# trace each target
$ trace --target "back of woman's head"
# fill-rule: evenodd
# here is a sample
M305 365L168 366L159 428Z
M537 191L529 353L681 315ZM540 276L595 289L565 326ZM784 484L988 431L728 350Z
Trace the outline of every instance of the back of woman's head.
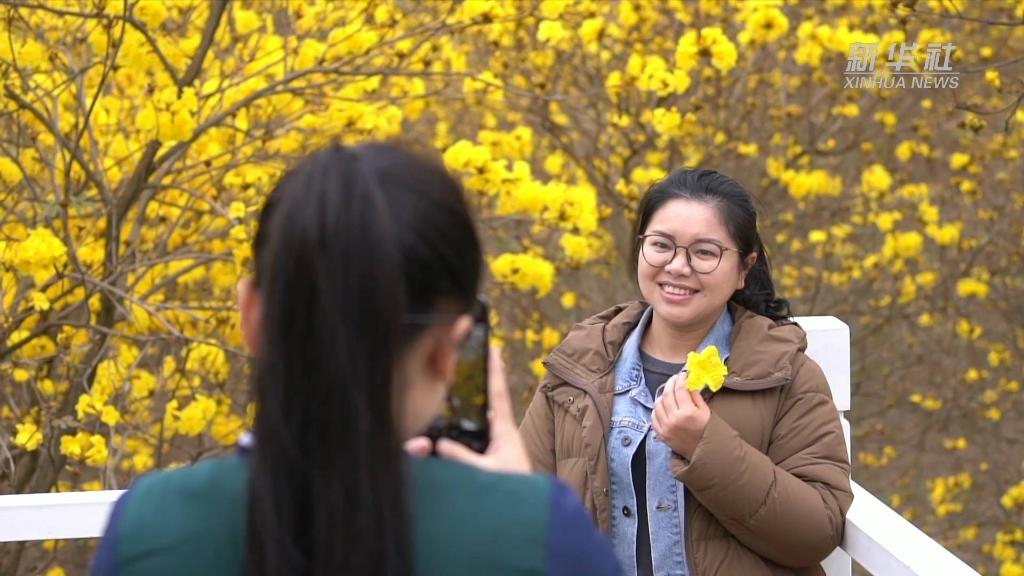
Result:
M401 444L394 405L401 388L394 378L395 367L416 326L402 324L405 316L438 310L469 311L478 288L481 265L479 241L459 185L440 166L388 145L334 146L311 155L286 174L271 193L260 217L254 248L255 284L261 300L261 327L254 380L256 404L255 445L251 460L247 555L247 574L410 574L411 548L407 514Z
M675 199L681 199L702 202L715 207L721 220L740 251L739 257L745 262L751 253L757 255L755 263L746 276L744 288L733 293L731 301L759 314L777 321L788 319L791 315L788 301L776 296L769 259L757 227L757 214L750 195L738 182L714 170L681 168L674 171L651 187L640 202L634 238L644 234L653 215L666 203ZM641 244L636 241L631 265L634 271Z

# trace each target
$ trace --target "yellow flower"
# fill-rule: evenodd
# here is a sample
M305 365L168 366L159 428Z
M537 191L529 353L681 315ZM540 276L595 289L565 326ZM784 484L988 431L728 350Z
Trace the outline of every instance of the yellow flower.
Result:
M41 378L36 382L36 386L40 393L45 397L53 396L57 392L57 388L52 379L48 378Z
M443 160L446 167L450 170L458 172L461 171L479 171L491 162L491 154L490 149L485 146L477 145L467 140L459 140L443 153Z
M210 434L221 446L229 446L234 444L244 429L244 423L240 417L234 414L228 414L226 415L217 415L212 422Z
M177 431L182 434L188 436L196 436L202 432L215 416L217 407L215 401L211 398L201 394L197 394L195 399L191 402L178 413L179 420L176 426Z
M186 350L185 371L204 375L214 382L224 382L228 376L229 370L226 354L222 348L207 343L191 343Z
M687 374L686 381L687 390L698 391L706 387L715 392L721 388L728 372L727 368L720 357L717 347L713 345L706 348L698 354L693 352L688 353L686 365Z
M539 42L552 45L560 45L570 37L570 33L564 27L562 23L556 20L543 20L539 25L536 37Z
M50 229L41 227L31 230L27 238L6 250L4 254L4 263L10 263L21 273L32 276L37 286L42 284L67 262L67 249L64 244Z
M812 170L784 170L780 175L780 180L786 185L789 195L797 200L822 196L835 197L841 195L843 183L841 176L833 176L825 170L820 169Z
M889 211L887 212L882 212L877 214L875 218L875 223L879 230L883 232L889 232L893 230L896 222L902 221L902 214L897 211Z
M1005 492L1000 501L1002 506L1009 510L1024 507L1024 479L1022 481L1011 487Z
M960 278L957 283L957 293L959 297L964 298L976 297L982 299L987 298L989 291L989 287L987 283L977 278Z
M590 242L587 237L581 235L569 233L565 233L560 240L559 244L565 254L566 259L571 265L576 266L582 265L591 260L596 256Z
M699 32L691 30L682 36L678 41L675 55L675 66L683 71L688 72L697 67L700 56L706 54L710 54L712 66L723 73L727 73L735 67L738 57L737 49L720 27L704 27Z
M50 309L51 303L46 294L37 290L31 293L30 296L31 305L36 312L44 312Z
M988 83L994 88L999 91L1002 85L999 71L998 69L990 68L985 71L985 78Z
M0 182L4 183L12 187L17 184L24 178L21 170L16 163L5 157L0 157Z
M113 427L121 420L121 416L117 409L108 405L103 407L100 413L100 420L109 426Z
M42 432L35 423L30 422L20 423L15 425L16 429L16 434L14 440L15 446L21 447L30 452L36 450L42 442L43 438Z
M240 35L247 35L257 30L261 25L260 15L255 11L234 7L232 11L235 28Z
M571 309L575 307L577 302L577 297L576 293L571 291L563 294L560 300L561 305L565 309Z
M834 115L852 118L859 116L860 112L859 106L855 103L845 103L847 104L836 105L832 107L831 112Z
M971 157L968 153L956 152L950 155L949 162L950 169L955 171L962 170L971 163Z
M41 335L33 339L18 350L15 355L19 358L29 360L38 360L53 356L57 351L56 343L49 336ZM30 336L29 330L17 330L8 337L7 345L12 346L20 343Z
M904 140L897 145L894 152L897 158L902 162L908 162L912 157L915 150L915 142L908 140Z
M789 29L789 21L783 12L774 6L756 8L746 20L745 27L738 37L742 44L761 44L775 41L783 37Z
M247 210L245 204L240 201L233 201L229 206L228 212L231 218L237 220L244 218Z
M748 157L757 157L759 153L759 148L757 142L752 142L748 143L738 143L736 147L737 154L741 156Z
M886 168L882 165L876 163L867 168L862 174L861 183L862 190L869 195L873 196L877 196L889 191L893 181L892 177Z
M583 42L588 48L592 46L596 47L604 28L605 22L603 18L599 17L594 17L583 20L578 30L578 34Z
M925 225L925 233L940 246L952 246L959 242L962 224L958 223L947 223L942 225L932 224Z
M75 407L78 420L83 421L86 415L93 414L99 414L103 410L104 402L86 393L80 395Z
M1000 421L1002 417L1002 413L1000 409L994 406L990 406L983 414L984 417L995 422Z
M60 452L72 459L82 461L91 466L102 467L106 462L109 454L105 437L98 434L90 434L84 431L80 431L74 436L62 436L60 442Z
M915 231L899 232L886 235L886 239L883 249L883 256L889 259L899 258L900 259L906 259L918 256L923 248L923 238L921 234Z
M503 253L490 263L491 272L499 283L511 285L521 291L535 290L539 296L545 296L553 288L556 272L552 263L541 257L526 253Z

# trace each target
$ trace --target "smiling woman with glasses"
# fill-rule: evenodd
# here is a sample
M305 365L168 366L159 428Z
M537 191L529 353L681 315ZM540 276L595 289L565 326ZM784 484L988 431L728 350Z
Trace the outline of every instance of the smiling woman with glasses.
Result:
M845 514L851 504L850 469L840 422L821 368L805 356L805 333L791 321L788 301L778 298L750 194L735 180L711 170L679 169L653 186L640 202L631 265L641 300L617 305L578 324L544 362L548 372L526 413L521 432L534 466L556 474L577 490L603 530L610 534L627 575L823 574L819 563L840 543ZM729 370L723 386L714 393L688 390L685 364L691 352L718 356Z
M672 238L666 235L658 234L638 235L644 260L653 267L660 268L665 267L673 261L680 249L684 251L687 263L696 273L709 274L715 271L720 264L725 251L731 251L739 253L739 250L720 245L711 241L697 241L689 246L676 245Z

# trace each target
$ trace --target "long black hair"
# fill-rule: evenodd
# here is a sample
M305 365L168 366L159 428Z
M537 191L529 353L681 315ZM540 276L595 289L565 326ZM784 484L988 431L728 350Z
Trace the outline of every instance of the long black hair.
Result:
M771 273L771 268L768 256L757 227L757 214L750 195L738 182L714 170L681 168L652 185L640 202L634 238L644 234L654 213L669 200L686 199L705 203L716 208L731 237L736 242L743 262L752 252L757 254L756 262L746 275L744 289L735 291L730 300L752 311L776 321L788 320L791 316L789 301L777 296ZM634 274L641 243L635 241L631 268Z
M255 282L262 301L262 327L254 377L256 413L247 522L246 571L248 575L412 574L412 550L401 442L395 415L400 383L393 378L394 367L416 327L402 323L407 314L469 311L477 293L482 263L479 240L459 185L438 165L386 144L329 147L308 157L281 178L262 211L254 244Z

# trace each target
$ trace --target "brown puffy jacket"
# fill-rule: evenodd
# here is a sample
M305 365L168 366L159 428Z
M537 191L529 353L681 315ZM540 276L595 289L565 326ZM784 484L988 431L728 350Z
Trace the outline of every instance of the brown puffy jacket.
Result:
M674 454L670 473L686 485L685 540L690 576L785 574L824 574L819 564L841 541L846 513L852 501L849 460L838 415L821 368L804 354L807 336L797 324L779 324L731 303L734 321L727 378L722 389L707 397L712 416L690 462ZM530 404L520 431L535 468L556 475L577 492L603 532L610 533L611 519L606 443L612 409L615 362L624 343L648 305L636 301L611 308L576 325L563 342L546 358L547 375Z

